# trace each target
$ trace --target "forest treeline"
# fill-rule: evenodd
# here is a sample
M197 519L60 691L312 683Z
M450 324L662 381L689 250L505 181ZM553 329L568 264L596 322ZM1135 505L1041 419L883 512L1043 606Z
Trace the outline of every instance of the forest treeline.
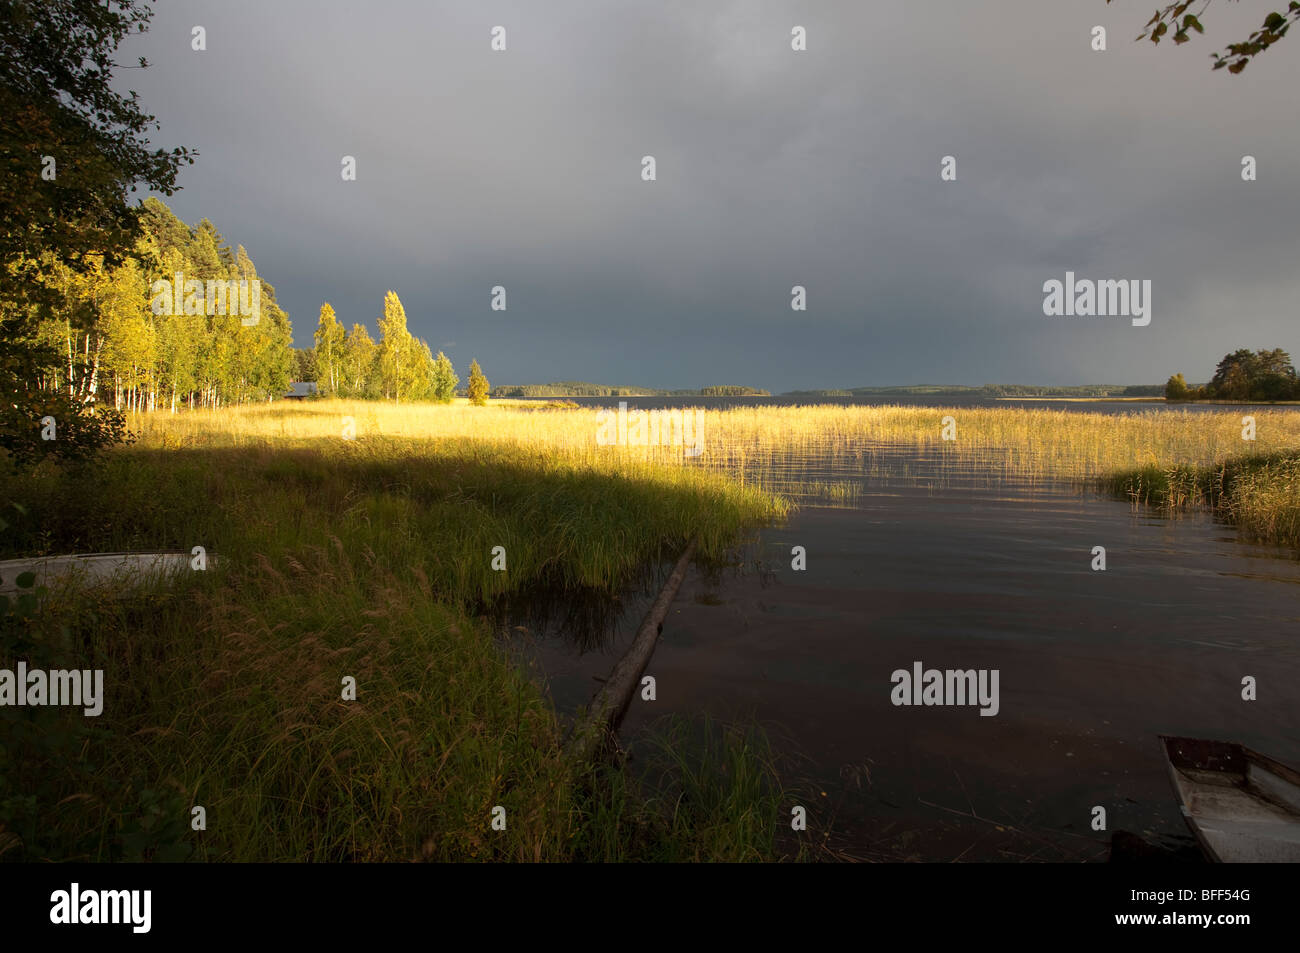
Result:
M291 332L288 316L276 303L274 287L258 277L255 265L242 245L232 250L207 218L192 228L180 221L162 201L150 197L142 205L143 236L115 264L107 265L103 255L92 252L84 257L88 267L78 270L52 256L35 268L21 258L6 263L12 279L22 275L41 285L41 296L0 300L0 318L34 326L36 341L64 357L56 364L40 368L31 383L38 389L63 393L80 402L96 402L127 410L207 406L262 399L283 394L289 381ZM227 305L224 314L208 314L206 287L233 282L237 299L239 283L257 283L257 316L247 319ZM182 286L177 297L170 289L179 276Z
M1031 398L1036 397L1160 397L1165 389L1160 385L1023 385L999 384L978 386L946 385L913 385L787 392L781 397L886 397L890 396L929 397L957 396L986 398L1015 397Z
M160 199L150 197L141 204L144 235L119 262L106 266L102 256L90 254L88 268L78 272L52 257L36 270L44 295L29 302L0 301L0 309L28 309L38 342L67 358L38 369L31 382L37 390L62 393L79 402L104 404L129 411L223 406L282 397L293 380L314 380L322 394L355 398L450 401L460 381L449 359L409 332L405 311L395 291L386 293L376 341L362 322L345 331L329 303L322 306L313 348L295 353L289 316L277 303L274 286L261 277L242 244L232 249L208 218L191 227L183 223ZM10 262L11 277L26 273L23 261Z
M441 351L434 355L426 341L412 335L408 330L405 310L397 294L390 290L385 297L382 316L378 320L379 341L374 340L363 323L355 323L346 331L328 301L320 309L313 347L294 351L292 357L295 380L316 382L318 395L345 398L448 402L456 395L459 378L450 359ZM466 392L472 404L481 405L487 402L490 386L476 360L471 362Z
M1200 386L1188 385L1181 373L1173 375L1166 384L1165 395L1169 401L1221 400L1259 401L1264 402L1300 400L1300 380L1288 352L1280 348L1255 350L1239 349L1225 356L1219 363L1211 380Z
M512 398L595 397L662 397L695 396L732 397L747 396L770 396L768 391L742 385L711 385L696 389L680 389L674 390L623 386L603 385L577 381L561 381L544 384L512 385L501 385L492 389L492 396Z
M402 401L428 400L448 403L455 394L459 379L450 360L440 351L434 356L427 343L409 333L405 310L397 294L390 290L385 296L382 315L378 320L379 341L374 341L363 323L355 323L346 332L329 302L321 306L313 348L301 351L295 356L297 379L316 382L320 395L361 399L380 398Z

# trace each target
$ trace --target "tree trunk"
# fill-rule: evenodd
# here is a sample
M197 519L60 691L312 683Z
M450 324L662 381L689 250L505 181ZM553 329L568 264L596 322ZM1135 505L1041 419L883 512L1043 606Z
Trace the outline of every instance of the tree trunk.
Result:
M98 373L100 366L100 361L103 337L97 334L95 352L89 382L88 391L89 397L93 399L97 396L98 378ZM87 352L89 348L89 334L87 340Z

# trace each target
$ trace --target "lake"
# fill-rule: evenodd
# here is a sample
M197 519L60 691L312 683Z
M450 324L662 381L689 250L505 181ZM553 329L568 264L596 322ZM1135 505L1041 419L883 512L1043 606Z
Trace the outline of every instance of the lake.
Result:
M719 410L741 407L831 405L835 406L972 407L1019 407L1108 414L1179 411L1202 412L1223 412L1240 408L1244 414L1256 410L1300 410L1297 405L1184 403L1167 404L1161 399L1097 399L1093 400L1008 398L1003 399L969 396L940 397L916 395L912 396L809 397L796 398L778 396L737 398L725 397L585 397L534 399L543 404L550 399L572 401L581 406L617 408L620 401L626 402L629 408L658 409L681 407L697 407Z
M934 451L878 447L787 463L799 508L786 525L761 531L728 570L708 573L693 569L674 602L647 673L657 678L657 700L634 698L621 733L634 752L637 735L658 716L674 713L758 720L821 801L809 807L811 837L830 826L830 844L843 857L879 860L1106 860L1110 833L1121 829L1174 849L1192 844L1170 786L1157 736L1162 733L1239 741L1291 764L1300 764L1300 562L1277 548L1242 544L1233 528L1202 514L1169 519L1067 482L1032 481ZM611 625L598 634L530 627L533 656L562 712L586 703L629 641L650 597L631 593ZM982 717L976 707L894 705L892 672L924 668L998 671L998 714ZM831 506L798 488L830 484L852 487ZM1258 701L1242 700L1242 678L1257 680ZM806 570L792 569L792 547L806 550ZM1106 831L1089 827L1098 806L1106 811ZM1096 546L1105 547L1106 570L1092 569Z

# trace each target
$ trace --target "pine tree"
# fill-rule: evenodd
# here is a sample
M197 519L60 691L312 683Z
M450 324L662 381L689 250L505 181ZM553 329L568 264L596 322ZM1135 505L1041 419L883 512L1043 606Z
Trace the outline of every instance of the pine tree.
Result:
M484 376L477 360L473 360L470 367L467 388L467 393L470 404L477 406L485 406L487 402L490 386L488 379Z

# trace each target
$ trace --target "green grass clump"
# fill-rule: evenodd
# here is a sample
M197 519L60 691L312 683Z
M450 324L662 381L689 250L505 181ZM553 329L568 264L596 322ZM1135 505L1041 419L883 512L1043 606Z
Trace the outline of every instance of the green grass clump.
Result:
M1212 464L1149 465L1116 473L1103 479L1101 484L1112 494L1171 511L1177 511L1199 506L1211 508L1240 527L1247 538L1300 550L1300 451L1289 451L1237 456Z
M613 765L601 768L600 797L589 801L590 815L580 827L580 849L585 858L605 862L648 860L667 862L725 861L730 862L766 861L778 856L804 860L808 851L800 844L779 841L777 831L785 829L795 799L783 787L775 756L766 735L751 726L719 725L707 716L698 723L669 715L631 743L633 759L640 762L634 774Z
M112 599L48 593L38 612L0 616L0 667L24 658L31 667L105 669L105 710L97 719L66 708L0 708L0 857L10 860L398 861L403 860L744 859L771 855L767 797L745 775L697 825L656 819L656 794L607 767L593 770L565 759L561 726L541 688L496 643L478 611L494 599L529 588L618 592L698 534L702 556L720 557L741 532L784 515L781 501L708 472L612 458L607 465L558 453L470 441L375 437L353 441L301 440L289 446L137 446L112 453L98 468L73 471L50 466L0 479L4 499L19 502L1 536L5 556L94 551L206 549L215 556L210 570ZM506 547L507 571L493 571L491 548ZM205 808L207 830L191 830L192 807ZM489 826L496 805L506 809L505 831ZM356 679L356 701L343 700L344 677Z

